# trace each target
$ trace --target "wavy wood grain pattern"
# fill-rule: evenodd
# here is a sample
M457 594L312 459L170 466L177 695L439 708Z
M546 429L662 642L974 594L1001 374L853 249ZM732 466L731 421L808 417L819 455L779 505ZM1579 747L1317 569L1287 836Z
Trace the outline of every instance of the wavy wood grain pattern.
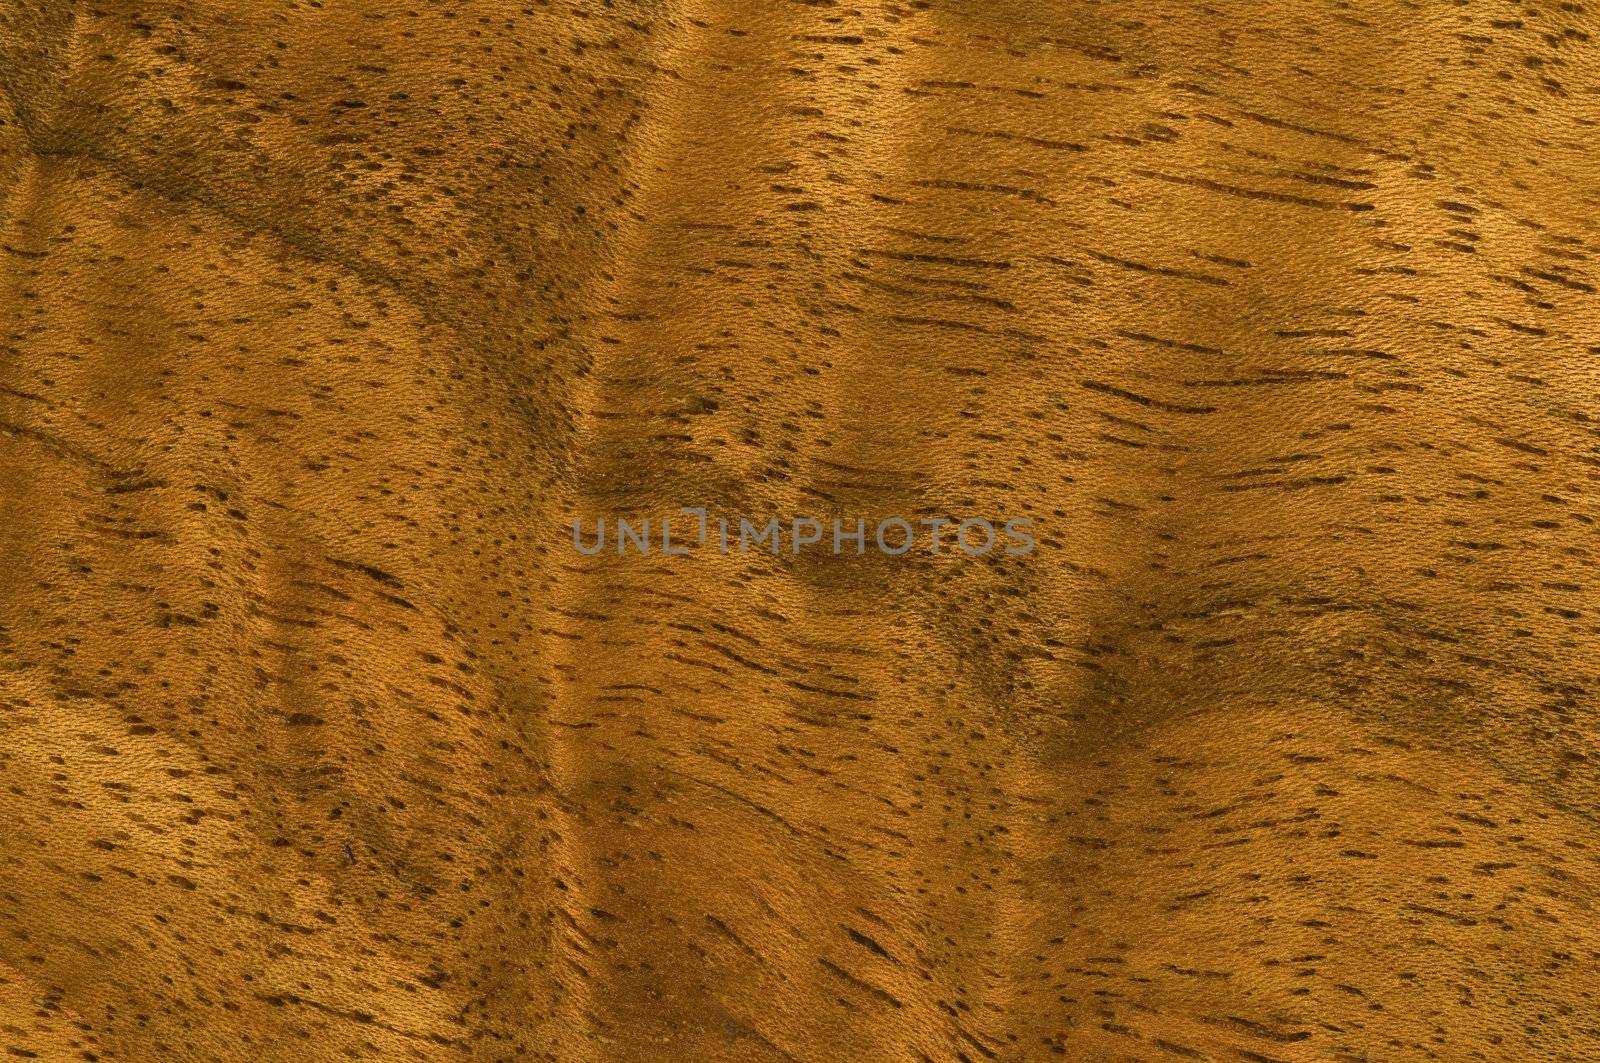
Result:
M1091 1061L1280 1063L1600 1060L1600 537L1600 11L1575 1L875 0L0 0L0 1048L21 1059L131 1061ZM1029 516L1039 534L1034 554L580 556L571 516L666 514L685 504L729 514Z

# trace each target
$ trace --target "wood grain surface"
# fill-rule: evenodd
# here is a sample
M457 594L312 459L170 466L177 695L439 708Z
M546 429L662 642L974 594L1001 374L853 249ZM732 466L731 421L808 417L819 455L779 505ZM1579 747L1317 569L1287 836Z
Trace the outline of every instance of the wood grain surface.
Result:
M1122 0L0 0L0 1050L45 1061L553 1061L557 1063L1187 1063L1550 1063L1600 1058L1600 10L1585 0ZM1039 547L1027 554L578 554L571 519L672 515L682 505L735 515L1028 517Z

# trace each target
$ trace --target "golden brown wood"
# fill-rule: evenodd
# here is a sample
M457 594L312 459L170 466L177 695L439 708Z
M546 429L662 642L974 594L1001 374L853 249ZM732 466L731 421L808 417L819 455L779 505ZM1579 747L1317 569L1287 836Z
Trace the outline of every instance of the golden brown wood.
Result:
M1586 1061L1600 1059L1597 790L1600 311L1600 17L1587 2L848 0L0 0L0 1046L18 1058L147 1061L1188 1061ZM595 556L572 549L572 516L666 516L686 504L735 515L1030 516L1040 541L1033 554Z

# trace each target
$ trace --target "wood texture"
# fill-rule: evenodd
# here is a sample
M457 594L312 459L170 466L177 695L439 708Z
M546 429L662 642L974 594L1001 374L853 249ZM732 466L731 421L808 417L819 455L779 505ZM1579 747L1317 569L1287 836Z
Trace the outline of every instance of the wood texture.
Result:
M1090 0L472 0L0 0L0 1049L45 1061L1032 1062L1600 1061L1598 498L1600 494L1600 15L1587 3ZM569 541L573 515L666 515L687 504L730 515L1030 516L1039 534L1034 554L579 556Z

